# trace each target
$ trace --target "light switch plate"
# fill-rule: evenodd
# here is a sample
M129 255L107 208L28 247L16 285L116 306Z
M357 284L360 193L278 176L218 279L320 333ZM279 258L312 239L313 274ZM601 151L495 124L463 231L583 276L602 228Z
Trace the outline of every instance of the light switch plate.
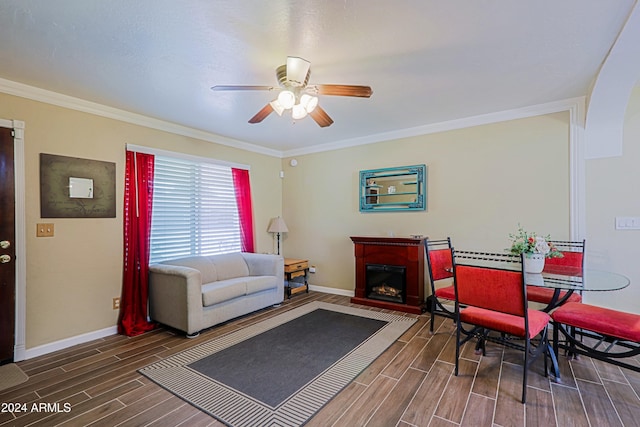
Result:
M38 223L37 226L36 236L39 237L53 237L54 235L54 224L52 223Z
M629 230L640 229L640 217L615 217L615 226L616 230Z

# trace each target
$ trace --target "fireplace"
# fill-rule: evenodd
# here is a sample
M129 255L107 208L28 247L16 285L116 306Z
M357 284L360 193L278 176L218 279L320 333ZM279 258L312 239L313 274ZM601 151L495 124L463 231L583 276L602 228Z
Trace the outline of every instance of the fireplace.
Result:
M405 279L406 267L381 264L366 264L366 292L367 298L404 304L406 296L406 284Z
M424 243L425 238L381 237L352 237L354 244L356 276L355 292L351 302L365 305L417 314L421 314L425 306L424 295L425 272L424 265L425 256ZM372 286L368 286L369 280L377 282ZM373 291L373 286L381 289Z

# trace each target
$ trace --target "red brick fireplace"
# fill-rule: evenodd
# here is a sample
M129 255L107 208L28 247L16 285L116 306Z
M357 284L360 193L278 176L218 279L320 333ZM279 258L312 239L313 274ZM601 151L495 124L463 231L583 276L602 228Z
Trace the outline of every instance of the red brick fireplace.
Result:
M424 238L382 237L365 237L351 236L355 246L356 270L356 284L355 295L350 301L354 303L418 314L422 313L425 305L424 294L424 263L425 257ZM382 279L372 279L372 273L380 277L384 274L395 277L389 281L391 285L384 283L377 283L373 285L376 291L383 288L383 292L372 292L371 280L382 282ZM403 286L399 284L399 273L403 276Z

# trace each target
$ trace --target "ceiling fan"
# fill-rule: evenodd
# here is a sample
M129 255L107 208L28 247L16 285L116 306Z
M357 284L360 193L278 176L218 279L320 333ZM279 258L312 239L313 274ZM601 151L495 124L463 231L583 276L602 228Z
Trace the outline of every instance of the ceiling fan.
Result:
M253 124L262 122L268 115L275 111L280 117L286 110L291 110L291 115L294 120L298 120L310 115L320 127L328 127L334 122L331 118L318 104L318 95L347 96L369 98L373 93L371 87L358 85L317 84L313 85L308 85L310 74L310 62L302 58L289 56L286 63L275 70L279 87L269 86L243 85L217 85L210 88L214 91L255 90L280 90L277 98L265 105L249 122Z

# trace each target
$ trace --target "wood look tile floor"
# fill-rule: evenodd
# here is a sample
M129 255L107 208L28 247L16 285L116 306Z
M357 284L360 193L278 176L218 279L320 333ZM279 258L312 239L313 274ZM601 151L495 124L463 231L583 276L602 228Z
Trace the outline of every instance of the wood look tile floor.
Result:
M486 357L475 355L471 344L464 348L459 377L453 375L455 351L452 321L436 317L436 333L429 334L429 316L417 316L419 321L306 424L313 427L340 426L399 426L640 426L640 373L620 368L584 357L576 361L560 358L562 384L543 376L542 361L530 372L527 405L520 404L522 366L519 352L496 345L488 345ZM313 300L349 305L349 297L310 292L285 301L279 308L270 308L207 330L194 340L161 328L138 337L112 336L18 363L30 377L27 382L0 392L0 426L219 426L223 424L156 385L138 373L137 369L193 346ZM23 412L10 412L11 408L21 408Z

